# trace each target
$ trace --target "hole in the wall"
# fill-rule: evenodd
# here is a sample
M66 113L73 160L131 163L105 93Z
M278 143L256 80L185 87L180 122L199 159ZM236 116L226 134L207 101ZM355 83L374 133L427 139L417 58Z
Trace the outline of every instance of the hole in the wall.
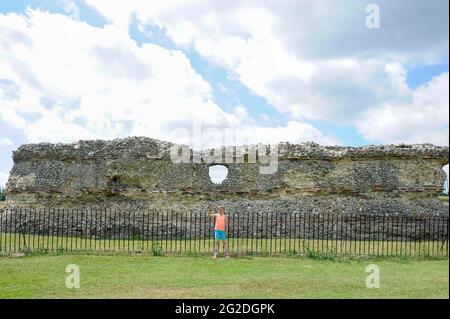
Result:
M114 175L111 179L111 183L114 184L118 184L119 182L119 177L115 176Z
M213 166L209 166L209 174L211 181L215 184L222 184L224 180L225 180L228 174L228 169L226 166L222 165L211 165Z

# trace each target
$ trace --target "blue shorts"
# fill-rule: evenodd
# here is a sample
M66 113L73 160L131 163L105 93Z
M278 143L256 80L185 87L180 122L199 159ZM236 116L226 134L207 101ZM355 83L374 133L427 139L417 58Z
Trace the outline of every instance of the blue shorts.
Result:
M226 232L222 230L216 230L215 228L214 232L214 236L215 240L226 240Z

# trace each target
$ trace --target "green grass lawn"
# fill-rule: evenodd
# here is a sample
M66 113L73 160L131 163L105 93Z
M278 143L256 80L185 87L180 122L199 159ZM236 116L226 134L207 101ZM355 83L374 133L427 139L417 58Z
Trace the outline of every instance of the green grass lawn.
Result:
M329 261L300 258L272 257L220 258L216 260L206 257L165 257L85 255L65 255L29 256L18 258L0 257L0 298L449 298L449 260L371 260ZM379 265L381 272L381 287L377 289L369 289L365 287L366 266L372 263ZM77 264L80 268L81 287L77 289L69 289L65 287L65 267L69 264Z

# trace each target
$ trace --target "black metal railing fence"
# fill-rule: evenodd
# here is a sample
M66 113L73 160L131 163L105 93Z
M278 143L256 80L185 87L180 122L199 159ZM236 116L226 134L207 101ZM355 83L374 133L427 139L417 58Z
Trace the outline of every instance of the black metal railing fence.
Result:
M51 252L60 251L97 251L148 252L155 255L193 253L212 253L214 245L214 220L204 212L189 211L183 212L168 210L128 211L11 208L0 211L0 252L39 251ZM417 255L448 256L448 216L358 215L322 214L241 212L227 214L229 222L227 249L233 254L307 254L313 252L340 254L390 256L412 256Z

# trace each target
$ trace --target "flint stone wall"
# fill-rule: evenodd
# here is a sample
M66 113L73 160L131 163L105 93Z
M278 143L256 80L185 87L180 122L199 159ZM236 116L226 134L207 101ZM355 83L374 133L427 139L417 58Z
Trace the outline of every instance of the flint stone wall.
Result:
M135 137L108 141L95 140L66 144L54 144L44 143L23 145L13 153L14 164L7 186L7 206L35 208L56 207L71 209L97 209L126 210L171 209L177 212L190 210L203 212L208 204L222 201L229 213L251 212L367 214L432 215L448 215L448 204L442 202L436 197L442 192L445 176L442 166L448 163L449 147L439 147L428 144L352 147L322 146L312 143L296 144L282 143L278 145L278 168L274 174L260 174L260 167L268 164L248 162L248 148L238 147L234 149L234 163L224 163L220 160L210 163L176 163L171 160L170 152L174 144L143 137ZM228 168L228 176L222 184L218 185L211 182L209 175L209 165L222 164ZM191 159L197 154L190 150Z

